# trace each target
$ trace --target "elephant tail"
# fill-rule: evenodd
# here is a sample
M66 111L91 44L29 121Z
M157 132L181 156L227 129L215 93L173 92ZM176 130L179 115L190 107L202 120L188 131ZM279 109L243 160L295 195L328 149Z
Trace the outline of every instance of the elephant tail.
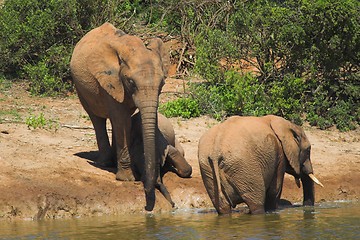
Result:
M211 161L213 166L212 165L214 179L215 183L214 182L215 202L215 206L220 206L220 197L222 193L221 183L220 179L220 175L219 164L220 160L218 161L213 161L210 159L209 158L210 163Z
M209 159L213 164L212 165L214 180L216 183L214 181L215 195L215 206L218 206L218 209L217 209L219 213L230 213L230 206L235 208L236 204L233 203L228 191L232 192L234 190L232 185L228 181L226 175L224 171L220 166L222 164L223 158L221 157L216 159L219 161L212 161Z

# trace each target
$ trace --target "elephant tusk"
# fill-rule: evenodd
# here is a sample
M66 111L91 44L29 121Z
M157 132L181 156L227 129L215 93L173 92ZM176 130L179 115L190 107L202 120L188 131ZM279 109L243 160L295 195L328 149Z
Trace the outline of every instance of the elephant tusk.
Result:
M298 188L302 187L301 186L300 179L299 178L295 178L295 181Z
M315 175L311 173L311 174L308 175L314 182L322 187L324 187L324 185L314 176Z

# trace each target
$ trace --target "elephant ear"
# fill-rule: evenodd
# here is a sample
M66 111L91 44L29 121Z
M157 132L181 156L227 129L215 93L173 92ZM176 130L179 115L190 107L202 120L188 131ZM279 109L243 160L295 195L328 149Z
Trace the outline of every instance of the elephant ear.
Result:
M147 46L147 48L154 52L158 54L161 60L163 65L163 69L165 76L167 76L170 65L170 57L168 51L163 42L160 38L155 38L151 40Z
M120 103L124 101L124 87L119 75L120 67L122 62L118 49L122 49L126 47L124 45L120 40L126 34L120 30L117 29L111 25L105 25L108 27L107 32L111 32L110 36L106 35L107 39L98 41L106 41L106 44L103 44L104 48L103 51L99 50L93 58L89 61L89 70L92 74L97 80L101 87L110 95L116 100Z
M115 70L110 69L106 69L106 67L104 67L104 68L96 73L95 76L99 83L102 88L110 95L116 100L121 103L124 101L124 87L122 83L119 78L119 72Z
M300 141L301 131L299 131L299 127L292 123L280 117L272 116L270 121L270 125L278 139L279 139L282 145L285 155L288 160L290 165L296 174L300 176Z

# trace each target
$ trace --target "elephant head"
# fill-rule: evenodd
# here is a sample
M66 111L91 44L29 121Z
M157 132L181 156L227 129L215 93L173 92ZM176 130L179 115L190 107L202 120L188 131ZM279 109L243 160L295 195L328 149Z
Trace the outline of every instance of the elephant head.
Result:
M92 30L83 37L75 47L70 65L71 71L80 100L85 109L89 114L95 128L100 154L101 148L109 149L108 136L104 129L105 119L109 117L113 128L113 146L115 141L118 166L117 180L130 180L120 171L123 164L127 170L130 163L128 147L130 139L131 115L137 107L141 113L145 160L145 176L144 186L146 197L146 210L152 210L155 203L155 186L159 165L156 159L155 142L157 119L158 98L165 80L169 63L169 56L161 40L155 37L146 47L142 40L137 37L126 34L109 23L105 23L101 26ZM99 125L100 121L104 123Z
M270 119L270 125L276 135L281 143L285 156L287 160L286 168L286 172L294 176L297 186L300 187L300 178L303 185L303 205L314 205L314 182L318 184L323 187L320 181L314 176L310 156L311 149L311 145L302 128L280 117L274 116L268 116Z

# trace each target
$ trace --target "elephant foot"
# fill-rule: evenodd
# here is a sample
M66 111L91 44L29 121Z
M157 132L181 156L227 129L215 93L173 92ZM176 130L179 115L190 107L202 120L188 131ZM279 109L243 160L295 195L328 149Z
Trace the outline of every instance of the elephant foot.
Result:
M262 205L260 205L248 204L249 209L251 214L255 215L260 214L264 214L265 212L264 206Z
M135 178L133 174L131 169L120 169L122 168L118 169L117 173L116 174L116 180L123 181L135 181Z

